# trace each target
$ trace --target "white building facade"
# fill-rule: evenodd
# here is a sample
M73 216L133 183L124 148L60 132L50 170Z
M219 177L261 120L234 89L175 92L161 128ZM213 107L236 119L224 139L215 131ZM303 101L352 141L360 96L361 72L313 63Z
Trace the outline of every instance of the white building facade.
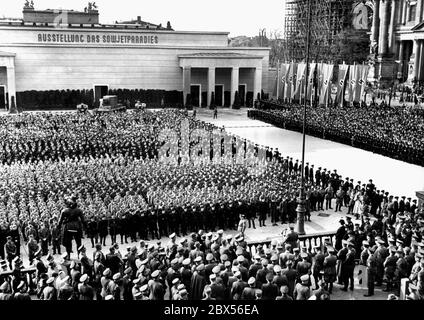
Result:
M205 32L175 31L162 28L142 28L138 24L112 25L103 25L98 23L62 24L23 21L0 22L0 93L7 104L11 105L11 99L21 92L30 91L67 90L93 90L97 100L101 94L112 89L150 89L170 91L182 91L184 101L189 93L194 104L209 106L214 92L217 105L224 105L224 101L230 94L230 104L232 106L237 90L245 102L248 93L255 98L261 91L268 92L269 48L228 47L228 32Z

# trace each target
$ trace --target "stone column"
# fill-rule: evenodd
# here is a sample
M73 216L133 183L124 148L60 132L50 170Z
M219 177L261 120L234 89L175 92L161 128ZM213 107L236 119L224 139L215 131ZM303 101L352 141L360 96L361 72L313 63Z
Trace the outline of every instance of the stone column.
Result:
M7 80L8 100L8 108L10 109L11 106L12 96L15 97L15 104L17 107L16 92L15 72L15 67L13 66L9 66L5 69L7 69Z
M406 19L408 7L407 0L403 0L403 7L401 17L401 22L404 26L406 23Z
M404 62L404 43L403 41L399 41L399 53L398 57L399 63L399 67L398 71L397 78L403 78Z
M371 45L372 46L380 41L378 41L379 37L379 30L380 20L379 16L380 4L380 0L376 0L374 6L373 18L372 25Z
M423 0L417 0L416 9L415 23L418 24L421 22L421 19L423 7Z
M390 12L391 0L382 0L380 7L380 17L381 17L379 34L380 34L379 54L384 55L388 53L388 44L389 32L390 16Z
M183 97L184 105L186 104L187 94L189 94L191 91L191 86L190 88L191 82L191 68L190 66L186 66L184 67L183 68Z
M407 4L406 4L405 19L405 20L404 24L408 23L410 14L410 7L409 3Z
M234 102L235 96L235 92L238 91L239 85L239 67L233 67L231 71L231 97L230 106L232 106Z
M419 53L417 57L416 55L416 60L418 60L418 61L417 80L421 81L422 79L423 81L423 73L424 69L422 65L422 59L424 51L423 49L424 45L424 44L423 40L420 40L419 43Z
M262 67L257 67L256 69L255 67L254 84L254 95L253 100L254 102L257 98L259 92L259 94L261 93L262 85Z
M394 2L397 2L397 7L398 9L396 13L396 19L395 24L400 24L402 23L403 11L403 0L399 0L398 2L396 1Z
M414 62L414 66L413 77L417 79L418 79L419 64L420 56L420 41L416 39L414 41L413 50Z
M396 21L396 14L399 9L399 5L398 7L399 1L394 0L396 1L392 1L391 6L390 13L391 13L390 17L389 36L388 42L389 47L389 51L394 54L396 54L395 50L395 41L394 32Z
M214 92L215 88L215 71L216 71L215 67L209 67L208 70L208 85L207 106L210 106L212 97L212 92Z

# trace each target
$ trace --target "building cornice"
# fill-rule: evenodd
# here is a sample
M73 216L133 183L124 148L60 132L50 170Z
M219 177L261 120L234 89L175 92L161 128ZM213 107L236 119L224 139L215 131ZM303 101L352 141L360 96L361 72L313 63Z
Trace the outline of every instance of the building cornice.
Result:
M82 27L79 25L66 26L58 28L51 25L47 26L20 25L0 24L0 30L10 30L8 29L27 31L29 30L34 31L67 31L76 32L74 31L87 32L91 31L100 32L109 32L115 30L119 30L119 32L125 32L132 33L136 32L145 33L177 34L189 35L192 34L197 35L201 34L206 35L226 35L228 36L230 32L214 31L177 31L162 29L158 29L142 28L135 26L131 26L127 27L118 25L85 25Z

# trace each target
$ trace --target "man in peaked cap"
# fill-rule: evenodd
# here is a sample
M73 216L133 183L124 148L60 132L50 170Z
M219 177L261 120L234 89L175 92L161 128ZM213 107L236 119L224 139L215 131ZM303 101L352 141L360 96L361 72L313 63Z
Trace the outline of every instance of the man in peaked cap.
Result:
M342 248L338 251L337 256L337 270L338 284L343 284L343 282L342 280L344 276L345 272L343 262L345 261L348 251L348 246L347 248L348 242L347 240L342 240Z
M58 290L58 299L61 300L70 300L72 297L74 293L74 289L71 285L70 282L71 278L69 276L65 276L62 280L61 283L62 283Z
M340 250L342 247L342 242L347 232L346 230L345 223L344 219L340 219L339 222L340 223L340 227L337 229L335 237L336 239L335 244L335 248L336 250Z
M325 257L323 265L324 267L324 280L326 284L326 288L330 294L332 293L333 285L334 281L336 280L337 272L337 260L336 251L333 247L329 245L327 248L328 256Z
M367 294L364 294L365 297L369 297L374 295L375 278L377 271L377 267L375 255L373 253L370 249L371 253L367 260L367 272L368 280L367 282L368 290Z
M78 285L79 299L80 300L94 300L95 294L95 292L93 288L88 284L89 278L87 274L83 274L80 278L80 284Z
M196 269L193 273L191 280L190 289L190 296L192 300L202 300L204 288L206 285L205 267L203 264L199 264L196 268Z
M322 249L320 245L315 245L314 248L315 254L313 258L312 269L312 274L314 278L316 285L316 290L318 290L318 281L322 279L322 274L324 267L325 254L322 251Z
M296 301L297 300L308 300L310 296L310 290L309 286L310 278L308 274L305 274L300 277L301 282L296 284L293 295Z
M46 281L47 286L43 289L41 297L41 300L57 300L57 292L55 286L54 288L54 284L55 278L51 277Z
M375 242L377 243L377 248L375 252L376 273L375 277L376 277L377 286L381 286L382 284L384 273L384 263L386 259L389 255L389 251L386 247L385 245L385 241L381 239L379 239Z
M306 252L302 252L300 255L302 260L297 264L296 269L299 279L304 275L310 273L311 263L310 263L306 260L308 259L308 255Z
M159 270L154 270L151 275L153 282L149 285L150 291L150 300L164 300L165 290L163 285L159 278L160 274Z
M348 242L348 251L344 260L343 262L342 260L342 265L344 273L342 279L344 285L345 286L341 289L346 292L349 285L349 280L350 282L350 290L353 291L354 287L354 277L355 259L356 253L354 247L354 243L350 242Z
M12 261L17 255L17 247L15 243L13 241L11 236L7 236L6 239L6 243L4 247L5 249L5 255L6 259L9 263L9 268L12 269L13 269Z
M254 277L250 277L248 280L248 286L244 288L241 296L241 300L255 300L256 298L256 291L255 287L256 281Z

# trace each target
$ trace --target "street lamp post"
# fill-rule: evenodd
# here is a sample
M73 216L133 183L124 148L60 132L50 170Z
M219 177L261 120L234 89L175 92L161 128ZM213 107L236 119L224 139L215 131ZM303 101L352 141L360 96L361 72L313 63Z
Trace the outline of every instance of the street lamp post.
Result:
M307 27L306 50L306 64L305 87L304 111L303 118L303 126L302 149L302 154L301 177L301 183L300 194L298 200L298 205L296 210L297 214L297 219L296 232L300 235L305 234L304 223L306 208L305 180L305 148L306 126L307 104L307 91L309 79L310 40L311 8L311 0L308 0L308 16Z

